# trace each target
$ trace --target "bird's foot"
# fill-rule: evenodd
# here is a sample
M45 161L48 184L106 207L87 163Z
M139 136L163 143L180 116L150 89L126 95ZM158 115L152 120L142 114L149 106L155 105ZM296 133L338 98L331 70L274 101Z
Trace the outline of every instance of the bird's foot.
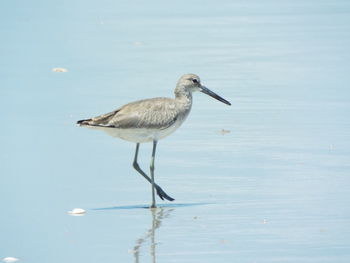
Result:
M161 187L157 186L159 187L156 187L156 190L159 197L163 200L165 199L169 201L174 201L175 199L171 197L164 192Z

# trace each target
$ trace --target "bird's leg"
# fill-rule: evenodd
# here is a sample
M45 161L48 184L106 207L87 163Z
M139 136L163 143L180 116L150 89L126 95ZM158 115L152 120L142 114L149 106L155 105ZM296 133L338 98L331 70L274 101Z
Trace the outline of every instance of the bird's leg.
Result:
M155 155L157 143L156 139L155 141L154 139L153 144L152 154L150 168L151 175L152 193L152 203L151 208L156 208L155 195L155 187L154 174L155 166L154 168Z
M136 149L133 164L133 166L137 172L138 171L148 182L152 183L151 177L150 179L143 170L142 170L137 162L139 147L139 143L136 144ZM162 200L166 199L169 201L173 201L174 199L166 194L160 186L155 183L154 185L156 189L158 195Z

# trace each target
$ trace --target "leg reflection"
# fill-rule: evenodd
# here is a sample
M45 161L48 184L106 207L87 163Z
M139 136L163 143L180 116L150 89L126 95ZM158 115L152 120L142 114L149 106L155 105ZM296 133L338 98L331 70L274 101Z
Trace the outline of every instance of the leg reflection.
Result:
M135 245L133 249L133 254L135 259L135 263L140 263L139 259L141 247L149 240L151 241L150 248L150 254L153 263L156 263L156 246L157 244L155 234L156 230L161 226L162 220L170 216L171 212L175 209L171 208L172 209L166 208L158 208L156 209L149 209L150 212L151 210L152 218L152 223L151 227L142 237L137 240Z

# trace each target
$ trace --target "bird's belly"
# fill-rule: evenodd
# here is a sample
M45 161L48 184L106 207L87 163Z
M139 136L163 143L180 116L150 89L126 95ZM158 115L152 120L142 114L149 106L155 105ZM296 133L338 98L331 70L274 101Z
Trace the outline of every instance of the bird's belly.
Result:
M169 135L177 129L172 129L168 128L163 130L151 129L138 128L132 129L125 129L111 128L107 130L105 128L105 131L111 136L120 138L124 140L139 143L148 142L156 140L157 141L164 138Z
M128 141L139 143L148 142L156 140L157 141L164 138L174 132L177 128L181 126L181 125L184 120L178 120L170 126L164 129L146 128L133 128L123 129L119 128L90 126L84 126L93 129L102 130L111 136L119 138Z
M183 122L184 122L185 118L181 120L178 120L170 126L167 128L160 130L158 130L156 136L156 140L158 140L162 139L166 137L172 133L180 127Z

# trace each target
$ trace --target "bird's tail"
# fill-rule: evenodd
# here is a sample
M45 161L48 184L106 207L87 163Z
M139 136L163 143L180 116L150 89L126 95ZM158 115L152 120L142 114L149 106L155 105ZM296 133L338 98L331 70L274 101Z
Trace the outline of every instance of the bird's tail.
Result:
M77 121L77 125L82 126L86 125L90 125L90 122L93 120L91 119L84 119L86 120L81 120Z

